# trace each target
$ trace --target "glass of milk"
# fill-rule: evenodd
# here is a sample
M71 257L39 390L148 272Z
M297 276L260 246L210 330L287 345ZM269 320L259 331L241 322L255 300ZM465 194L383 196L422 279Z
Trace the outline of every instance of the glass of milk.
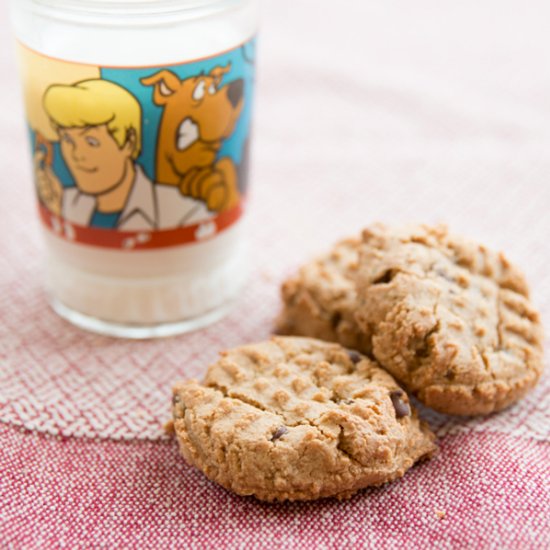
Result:
M47 247L47 288L54 310L64 318L86 329L115 336L143 338L181 333L220 319L243 286L246 272L243 218L247 191L257 18L257 0L12 0L12 15L17 41L38 208Z

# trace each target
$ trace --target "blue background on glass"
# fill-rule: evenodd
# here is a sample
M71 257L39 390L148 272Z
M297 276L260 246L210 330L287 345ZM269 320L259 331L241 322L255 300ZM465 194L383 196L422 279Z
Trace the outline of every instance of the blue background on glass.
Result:
M219 153L219 158L226 157L232 158L236 165L240 165L242 155L249 132L252 110L254 78L254 62L255 38L245 45L215 57L185 64L150 68L125 69L107 68L101 70L102 78L121 85L133 94L138 100L142 106L143 112L142 129L142 153L137 161L143 168L150 179L155 180L155 163L157 134L163 108L153 103L153 96L154 86L145 86L139 81L143 78L150 76L163 69L169 70L182 79L209 73L214 67L231 65L231 70L222 80L221 86L242 78L244 82L244 99L243 110L233 133L228 139L224 141Z
M221 146L218 157L230 157L238 167L243 160L248 144L252 111L254 80L254 64L256 39L252 39L244 45L218 56L185 64L161 66L152 68L104 68L100 70L102 78L123 86L137 98L142 107L142 152L137 161L151 180L155 180L156 145L159 125L163 108L153 103L153 86L143 86L140 80L163 69L169 70L182 79L208 73L216 66L226 66L231 62L231 70L222 80L222 86L238 79L244 79L244 100L243 109L233 133ZM53 170L65 188L74 186L75 182L62 157L59 142L53 144ZM30 142L33 154L36 150L36 133L29 127ZM242 191L246 190L246 168L244 174L244 181L238 181Z

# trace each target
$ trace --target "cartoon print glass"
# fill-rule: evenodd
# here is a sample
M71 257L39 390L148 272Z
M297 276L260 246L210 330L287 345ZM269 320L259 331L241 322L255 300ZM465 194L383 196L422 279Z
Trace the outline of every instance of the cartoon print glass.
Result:
M219 55L187 63L139 68L99 67L51 59L20 45L19 50L26 100L35 182L41 218L46 227L64 239L88 245L126 250L152 249L186 244L211 238L234 224L242 214L247 186L255 39Z

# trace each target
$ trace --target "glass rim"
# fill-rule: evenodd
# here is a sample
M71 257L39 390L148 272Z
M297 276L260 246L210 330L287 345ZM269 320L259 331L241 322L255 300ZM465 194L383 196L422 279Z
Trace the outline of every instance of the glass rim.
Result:
M242 8L258 0L11 0L12 12L26 12L50 19L85 24L104 26L127 27L131 26L144 27L173 24L182 20L191 20Z
M17 0L17 2L25 2L30 6L38 9L94 15L150 15L170 13L198 11L206 9L220 9L229 8L242 3L247 3L248 0Z

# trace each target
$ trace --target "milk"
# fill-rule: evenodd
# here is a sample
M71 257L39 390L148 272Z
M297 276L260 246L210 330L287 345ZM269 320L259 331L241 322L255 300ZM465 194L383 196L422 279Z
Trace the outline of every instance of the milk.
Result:
M18 0L12 2L13 24L18 38L38 197L48 255L46 284L54 309L73 323L105 334L137 338L172 334L196 328L221 317L242 288L246 277L246 237L245 208L254 43L249 42L256 32L257 4L249 1L140 1ZM86 104L107 96L107 107L113 109L113 117L102 120L99 107L85 113ZM159 175L159 164L169 156L168 171ZM129 114L135 103L140 110L139 120ZM173 143L171 125L181 133ZM84 119L62 112L66 106ZM216 130L216 119L226 117ZM83 108L74 105L83 96ZM216 112L208 114L209 103Z

